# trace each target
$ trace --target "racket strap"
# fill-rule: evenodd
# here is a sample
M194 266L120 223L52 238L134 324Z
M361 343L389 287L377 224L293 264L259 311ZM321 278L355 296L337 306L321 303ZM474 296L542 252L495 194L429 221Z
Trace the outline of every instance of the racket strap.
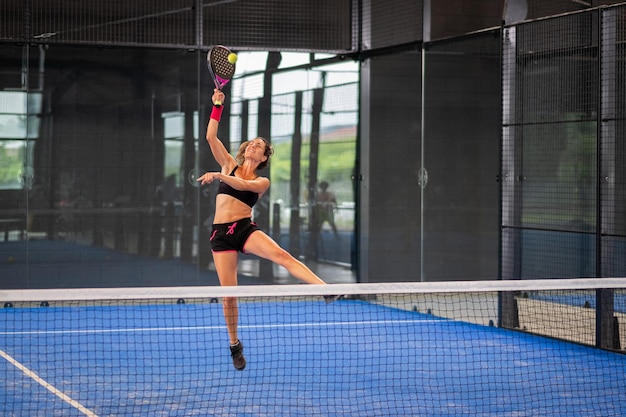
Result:
M220 107L214 106L212 110L210 118L217 121L220 121L223 110L223 106L218 106Z

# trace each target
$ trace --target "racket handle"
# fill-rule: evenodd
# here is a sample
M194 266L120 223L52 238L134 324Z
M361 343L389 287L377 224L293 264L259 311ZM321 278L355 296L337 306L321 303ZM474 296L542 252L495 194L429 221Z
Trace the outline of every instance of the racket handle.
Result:
M217 100L214 102L214 106L217 107L221 107L222 105L221 101L219 100Z

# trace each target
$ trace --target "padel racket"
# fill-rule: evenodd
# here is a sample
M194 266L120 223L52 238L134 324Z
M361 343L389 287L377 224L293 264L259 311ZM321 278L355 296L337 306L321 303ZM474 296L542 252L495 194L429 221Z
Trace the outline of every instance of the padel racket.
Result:
M235 72L235 63L230 62L228 58L231 53L229 49L221 45L216 45L209 50L207 57L207 66L210 74L214 81L216 88L221 91L226 84L231 80ZM221 102L218 101L213 104L218 107L221 106Z

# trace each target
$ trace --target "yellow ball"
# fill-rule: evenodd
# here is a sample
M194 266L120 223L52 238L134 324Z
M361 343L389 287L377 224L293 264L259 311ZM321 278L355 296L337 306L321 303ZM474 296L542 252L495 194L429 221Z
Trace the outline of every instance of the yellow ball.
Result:
M229 63L234 64L237 62L237 55L234 53L230 53L227 58Z

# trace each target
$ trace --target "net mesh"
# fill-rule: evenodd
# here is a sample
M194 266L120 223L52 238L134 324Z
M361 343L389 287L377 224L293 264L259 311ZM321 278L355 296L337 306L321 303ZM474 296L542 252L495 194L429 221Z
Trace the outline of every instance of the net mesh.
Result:
M0 362L4 377L0 383L0 413L14 416L211 415L291 416L334 415L374 416L383 415L474 416L528 415L539 416L619 416L626 408L624 396L626 364L625 354L626 279L494 281L431 283L306 285L55 290L0 290L0 299L6 308L0 309ZM243 344L247 365L241 373L232 366L223 309L223 299L238 296L239 308L238 336ZM595 348L597 311L610 311L615 346L611 349ZM328 305L321 297L331 290L346 297ZM515 318L508 327L506 316Z

